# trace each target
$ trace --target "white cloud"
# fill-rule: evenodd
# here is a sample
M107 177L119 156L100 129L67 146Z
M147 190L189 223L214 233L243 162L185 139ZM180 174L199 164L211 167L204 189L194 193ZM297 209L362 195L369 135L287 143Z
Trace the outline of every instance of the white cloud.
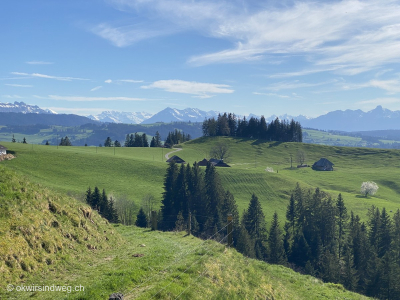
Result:
M167 27L171 32L186 31L196 31L205 36L223 39L232 42L232 47L212 53L200 54L190 57L188 62L195 65L202 65L226 62L243 62L262 59L266 56L281 54L306 56L308 63L326 70L348 75L353 75L377 68L383 65L400 62L400 2L392 0L361 0L285 2L284 5L267 3L256 6L256 2L230 1L143 0L108 0L119 9L139 13L143 16L148 15L148 22L138 25L113 28L100 23L97 33L120 47L128 45L142 39L156 36ZM287 76L298 76L288 72Z
M4 84L7 86L18 87L29 88L33 87L33 85L29 85L15 84Z
M98 90L102 88L102 86L97 86L93 88L90 90L92 92Z
M113 82L111 81L113 80L109 79L104 81L106 82L104 83L109 83L109 84Z
M194 82L179 80L161 80L153 83L147 86L140 87L146 89L157 88L162 89L169 92L181 93L194 95L199 98L209 98L213 96L213 94L227 94L235 92L228 85L222 84L204 83Z
M24 76L28 76L30 78L40 78L53 79L63 81L83 80L90 80L88 79L71 77L62 77L49 75L37 73L30 73L32 74L27 73L17 72L11 72L11 74L16 75Z
M386 91L390 94L400 93L400 80L398 79L380 80L374 79L367 82L361 83L340 83L339 86L344 90L352 90L357 89L368 88L372 87L382 89Z
M301 82L298 80L294 80L296 81L289 82L283 81L285 82L280 82L272 84L264 88L267 90L280 91L278 90L292 89L303 88L320 86L337 82L337 80L332 80L323 82L315 83L309 83Z
M145 81L141 80L137 80L125 79L120 79L122 80L118 80L116 81L131 83L141 83Z
M400 103L400 98L375 98L377 99L366 100L360 101L355 104L370 104L374 107L378 105L383 105Z
M3 98L14 99L20 99L24 98L24 97L17 95L2 95Z
M267 93L253 92L253 94L258 95L270 96L282 98L290 98L290 97L286 95L282 95L274 93Z
M59 101L74 101L78 102L91 101L145 101L148 99L142 98L122 97L96 97L76 96L67 96L53 95L49 95L45 97L34 95L35 98L43 99L47 99Z
M113 44L118 47L124 47L140 41L146 39L152 38L163 35L169 34L171 32L169 30L161 29L157 30L144 28L139 28L141 27L136 25L123 26L115 27L107 23L103 23L91 28L91 31L95 34L109 41Z
M53 62L37 61L30 61L25 63L28 63L26 64L37 65L46 65L53 64Z

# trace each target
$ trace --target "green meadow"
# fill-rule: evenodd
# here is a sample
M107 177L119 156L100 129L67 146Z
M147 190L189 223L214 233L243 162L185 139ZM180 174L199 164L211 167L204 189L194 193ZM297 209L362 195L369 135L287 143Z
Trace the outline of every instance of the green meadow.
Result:
M368 208L373 204L379 207L386 207L389 212L400 208L400 183L398 179L400 164L400 150L341 147L296 143L262 142L254 140L223 137L199 138L178 146L183 150L175 153L191 164L204 158L209 158L209 152L213 145L221 142L227 145L231 154L228 161L232 168L218 168L224 187L232 192L238 204L240 212L247 207L252 193L256 194L262 203L268 222L275 210L283 218L291 191L298 182L302 187L314 189L318 187L327 192L334 198L342 192L348 210L352 210L365 220ZM5 166L27 175L31 180L60 191L74 194L80 197L89 186L103 188L110 194L117 196L126 196L139 204L144 195L151 194L160 200L163 189L163 179L167 165L164 156L171 149L151 148L59 147L1 142L7 147L16 153L17 159L2 162ZM334 172L315 171L310 168L297 168L296 153L300 150L306 154L306 163L311 165L323 156L334 163ZM359 191L362 181L374 181L380 187L376 195L368 198L361 196Z

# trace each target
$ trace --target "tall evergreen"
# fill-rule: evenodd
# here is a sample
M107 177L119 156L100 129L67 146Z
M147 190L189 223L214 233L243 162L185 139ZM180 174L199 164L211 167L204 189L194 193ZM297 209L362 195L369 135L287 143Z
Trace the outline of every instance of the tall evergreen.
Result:
M347 210L345 206L344 201L341 194L339 194L336 203L336 220L338 229L338 253L339 259L340 259L345 238L345 231L347 227L347 224L349 217L347 213Z
M166 174L164 178L164 189L161 209L162 221L161 226L163 230L172 230L176 221L176 217L179 211L176 210L176 205L175 200L176 192L175 187L176 179L178 172L177 166L175 162L171 162L168 167Z
M269 257L269 262L275 264L285 264L287 261L287 259L283 243L282 234L278 218L278 214L275 212L272 220L268 238L269 252L268 259Z
M206 225L210 228L217 226L223 221L219 218L222 218L220 211L222 207L221 206L223 202L224 195L224 191L219 177L214 166L210 163L208 163L206 169L204 180L205 184L205 192L206 210L206 214L207 218Z
M96 210L98 210L100 209L99 204L100 206L101 196L100 191L98 187L96 186L92 194L92 208Z

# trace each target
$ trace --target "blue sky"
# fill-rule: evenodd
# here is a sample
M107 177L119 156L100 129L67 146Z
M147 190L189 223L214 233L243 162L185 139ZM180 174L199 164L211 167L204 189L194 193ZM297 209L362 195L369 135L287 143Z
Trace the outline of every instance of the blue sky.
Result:
M394 110L400 110L400 1L383 0L347 1L260 1L118 0L87 0L83 1L25 0L17 1L5 0L0 11L0 102L22 101L62 113L95 114L105 110L158 112L168 106L180 109L191 107L207 110L227 111L242 114L253 113L259 115L283 114L317 116L336 109L360 109L367 111L379 105Z

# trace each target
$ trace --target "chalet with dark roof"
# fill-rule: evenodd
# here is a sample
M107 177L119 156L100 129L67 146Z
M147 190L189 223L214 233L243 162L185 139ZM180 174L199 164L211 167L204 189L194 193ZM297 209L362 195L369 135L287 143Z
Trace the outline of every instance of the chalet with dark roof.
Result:
M173 156L166 161L168 163L172 162L179 163L186 163L185 161L176 155Z
M6 155L7 153L7 148L1 145L0 146L0 155Z
M218 167L231 167L227 164L223 162L225 161L218 159L210 159L208 162L208 160L204 158L202 161L198 162L198 165L201 166L208 166L206 165L210 162L213 166Z
M312 167L313 170L324 171L333 171L333 168L334 164L327 159L325 158L321 158L321 159L314 163Z

